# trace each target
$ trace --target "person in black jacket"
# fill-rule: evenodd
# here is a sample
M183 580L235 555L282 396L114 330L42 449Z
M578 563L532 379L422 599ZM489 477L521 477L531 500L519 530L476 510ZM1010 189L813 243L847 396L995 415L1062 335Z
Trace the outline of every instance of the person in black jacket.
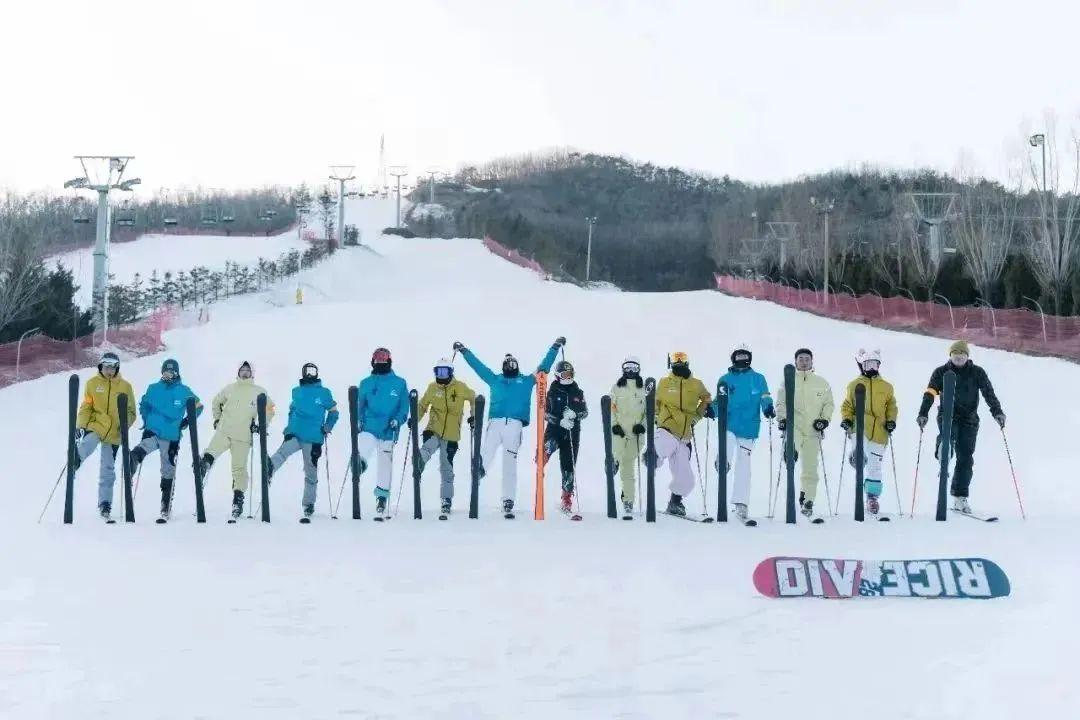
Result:
M928 413L935 400L941 393L945 373L950 370L955 373L956 379L951 443L954 449L955 463L950 492L953 497L953 509L970 515L971 511L968 499L973 467L973 458L979 426L978 406L980 392L987 402L992 416L1000 427L1004 428L1006 418L987 374L983 368L975 365L970 359L970 350L967 342L961 340L953 343L949 348L950 361L933 371L927 389L924 394L917 418L918 427L924 428L928 421ZM940 431L943 409L939 404L938 415L939 434L937 448L941 442Z
M575 484L574 470L580 446L580 423L589 414L583 392L574 380L574 367L566 360L557 363L554 373L557 380L548 391L545 410L546 425L544 439L545 464L558 450L562 477L561 511L570 514Z

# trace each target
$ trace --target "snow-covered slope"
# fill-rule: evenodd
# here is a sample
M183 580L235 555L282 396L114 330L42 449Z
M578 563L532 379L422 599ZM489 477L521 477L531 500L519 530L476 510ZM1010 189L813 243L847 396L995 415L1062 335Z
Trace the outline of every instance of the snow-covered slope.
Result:
M393 350L396 370L421 390L431 378L431 365L459 338L492 364L509 351L531 366L560 333L591 406L579 468L585 522L570 523L554 511L558 472L548 469L548 520L531 520L534 434L528 433L520 457L519 520L506 523L497 512L499 470L482 484L480 521L466 519L468 450L459 453L456 513L447 524L435 520L439 480L433 466L423 480L424 521L411 520L411 483L405 481L400 518L386 524L348 520L348 488L340 520L327 518L327 487L320 485L315 524L297 525L302 481L297 459L273 479L273 523L224 524L230 492L227 467L216 467L208 481L208 524L195 525L189 451L181 449L175 523L155 527L157 459L145 463L134 526L103 526L94 514L96 457L77 478L75 525L62 526L62 489L39 526L34 523L62 463L66 377L55 375L0 391L5 497L0 543L5 549L0 591L0 714L11 717L224 718L607 718L1000 718L1072 715L1080 696L1072 679L1071 649L1080 638L1073 615L1079 498L1070 491L1076 450L1066 440L1075 430L1080 368L1064 362L975 349L975 359L990 370L1009 418L1009 439L1030 520L1020 521L1000 433L986 416L976 456L975 505L1003 515L996 527L962 519L932 521L936 485L930 437L924 444L916 519L860 525L851 521L851 469L844 478L843 517L820 527L765 521L757 528L694 524L661 516L655 525L606 519L598 406L627 352L640 355L646 374L662 376L667 351L686 350L696 373L713 386L734 346L746 341L773 387L796 347L809 346L838 396L856 370L852 355L860 347L880 347L901 404L895 456L907 511L916 459L915 409L932 367L944 360L947 342L830 320L711 292L656 294L595 292L549 282L486 253L478 241L376 237L393 213L393 201L362 200L347 208L370 247L348 250L304 274L305 304L291 305L292 286L222 304L209 325L170 332L168 353L127 363L122 370L141 394L166 356L179 358L186 381L208 400L247 358L274 399L284 406L303 362L314 361L339 399L367 373L370 352L381 344ZM1012 597L983 603L884 600L864 602L771 601L756 595L750 580L755 563L770 555L866 558L988 557L1000 563L1013 581ZM770 456L765 438L755 454L752 515L765 514ZM330 490L336 499L347 463L348 437L336 431L327 450ZM842 441L837 416L824 444L829 483L836 498ZM473 372L459 361L457 376L486 393ZM895 510L892 469L886 478L885 508ZM696 447L715 456L715 444L701 428ZM371 478L361 488L366 519L372 511ZM402 442L394 475L396 498L405 456ZM666 499L668 473L659 471L658 496ZM271 426L271 446L280 442L281 418ZM206 416L200 423L204 444L212 431ZM716 473L710 472L709 493L714 510ZM701 510L700 491L687 504Z

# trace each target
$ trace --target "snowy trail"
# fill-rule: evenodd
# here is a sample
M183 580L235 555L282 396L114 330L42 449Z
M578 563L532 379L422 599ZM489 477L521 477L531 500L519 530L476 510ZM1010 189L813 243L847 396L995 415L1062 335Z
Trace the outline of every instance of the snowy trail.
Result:
M998 526L965 521L932 522L936 485L931 436L924 442L917 519L859 525L850 520L852 475L845 471L843 517L819 527L763 521L758 528L691 524L659 516L656 525L606 520L598 407L627 351L640 355L645 373L662 377L666 351L686 350L695 373L713 387L733 347L746 341L774 390L795 347L810 346L839 403L859 347L880 347L900 401L897 460L907 513L915 461L914 410L932 368L944 360L947 342L833 321L711 292L654 294L592 292L548 282L489 255L477 241L375 237L393 215L393 201L363 200L347 208L370 248L349 250L304 274L305 304L291 305L294 284L217 306L210 325L171 332L168 353L123 364L139 395L166 356L179 358L185 379L206 401L232 377L241 359L254 361L257 380L284 406L301 364L312 359L343 406L346 387L365 376L373 347L391 347L397 372L422 391L435 361L459 338L490 364L512 351L530 368L560 333L591 407L579 467L585 522L571 524L554 511L558 472L547 473L548 521L531 520L535 425L528 429L519 464L519 519L511 524L497 516L498 470L482 485L481 520L467 520L467 448L459 453L456 513L448 523L437 522L438 471L429 468L422 488L426 519L413 522L410 479L401 498L402 517L381 526L371 521L371 479L362 483L363 522L348 520L349 488L338 521L326 517L326 490L320 485L315 523L298 526L301 472L295 460L274 478L272 526L252 521L227 527L228 472L217 467L208 480L208 525L195 526L189 447L181 449L174 523L156 527L157 459L146 461L134 525L103 526L94 518L96 460L77 479L75 525L62 527L60 496L39 526L34 523L62 461L65 376L51 376L2 390L0 426L6 462L0 586L0 715L12 717L229 718L489 718L612 717L1009 718L1044 712L1068 717L1080 699L1064 651L1080 640L1073 614L1079 499L1059 480L1072 477L1077 452L1044 425L1048 407L1075 407L1080 394L1080 367L977 348L973 358L988 368L1009 419L1009 437L1030 520L1020 522L998 430L985 412L975 461L974 505L1003 516ZM757 596L749 579L756 563L771 554L858 558L987 557L1001 564L1012 580L1012 597L990 602L776 602ZM755 453L752 515L765 515L769 453L764 436ZM338 431L328 450L335 500L347 462L348 438ZM835 415L824 448L835 502L842 440ZM462 361L457 375L479 391L487 390ZM895 511L891 469L886 474L884 508ZM668 473L657 472L658 500L667 496ZM1077 420L1066 414L1055 429L1070 435ZM716 472L710 472L709 512L715 512ZM271 425L271 450L279 443L284 420ZM398 448L394 484L401 478L404 443ZM1033 378L1053 389L1034 394ZM211 430L205 417L200 428L204 444ZM699 491L687 503L700 511Z

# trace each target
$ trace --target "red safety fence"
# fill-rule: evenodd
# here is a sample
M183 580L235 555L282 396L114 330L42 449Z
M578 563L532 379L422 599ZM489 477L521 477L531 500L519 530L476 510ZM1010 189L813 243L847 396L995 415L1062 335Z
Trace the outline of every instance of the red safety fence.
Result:
M163 349L162 334L172 327L177 314L175 309L166 307L156 311L148 317L130 324L109 328L103 345L100 333L68 341L57 340L40 335L28 337L20 343L14 342L0 345L0 387L58 372L95 365L104 349L114 349L122 357L141 356L155 353Z
M533 259L525 257L515 250L507 248L486 235L483 240L484 246L491 252L514 264L533 271L546 279L549 275L538 262Z
M965 339L982 346L1038 355L1049 355L1080 361L1080 317L1059 317L1023 309L994 309L984 305L956 307L941 303L924 302L901 296L885 298L875 293L856 296L848 293L832 293L826 299L820 291L789 286L762 280L752 280L717 274L715 278L718 290L731 295L769 301L789 307L837 319L897 330L916 332L948 339Z

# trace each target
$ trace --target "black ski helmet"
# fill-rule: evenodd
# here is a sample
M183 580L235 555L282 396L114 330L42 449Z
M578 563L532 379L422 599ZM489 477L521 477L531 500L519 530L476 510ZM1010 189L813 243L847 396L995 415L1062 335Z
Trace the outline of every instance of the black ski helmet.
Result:
M508 377L516 377L519 373L519 364L517 359L510 353L506 354L502 363L502 373Z
M314 363L308 362L303 365L301 371L301 379L313 379L315 380L319 379L319 371L318 366Z
M559 382L565 384L571 384L574 380L575 373L573 365L569 361L563 360L555 364L554 373Z

